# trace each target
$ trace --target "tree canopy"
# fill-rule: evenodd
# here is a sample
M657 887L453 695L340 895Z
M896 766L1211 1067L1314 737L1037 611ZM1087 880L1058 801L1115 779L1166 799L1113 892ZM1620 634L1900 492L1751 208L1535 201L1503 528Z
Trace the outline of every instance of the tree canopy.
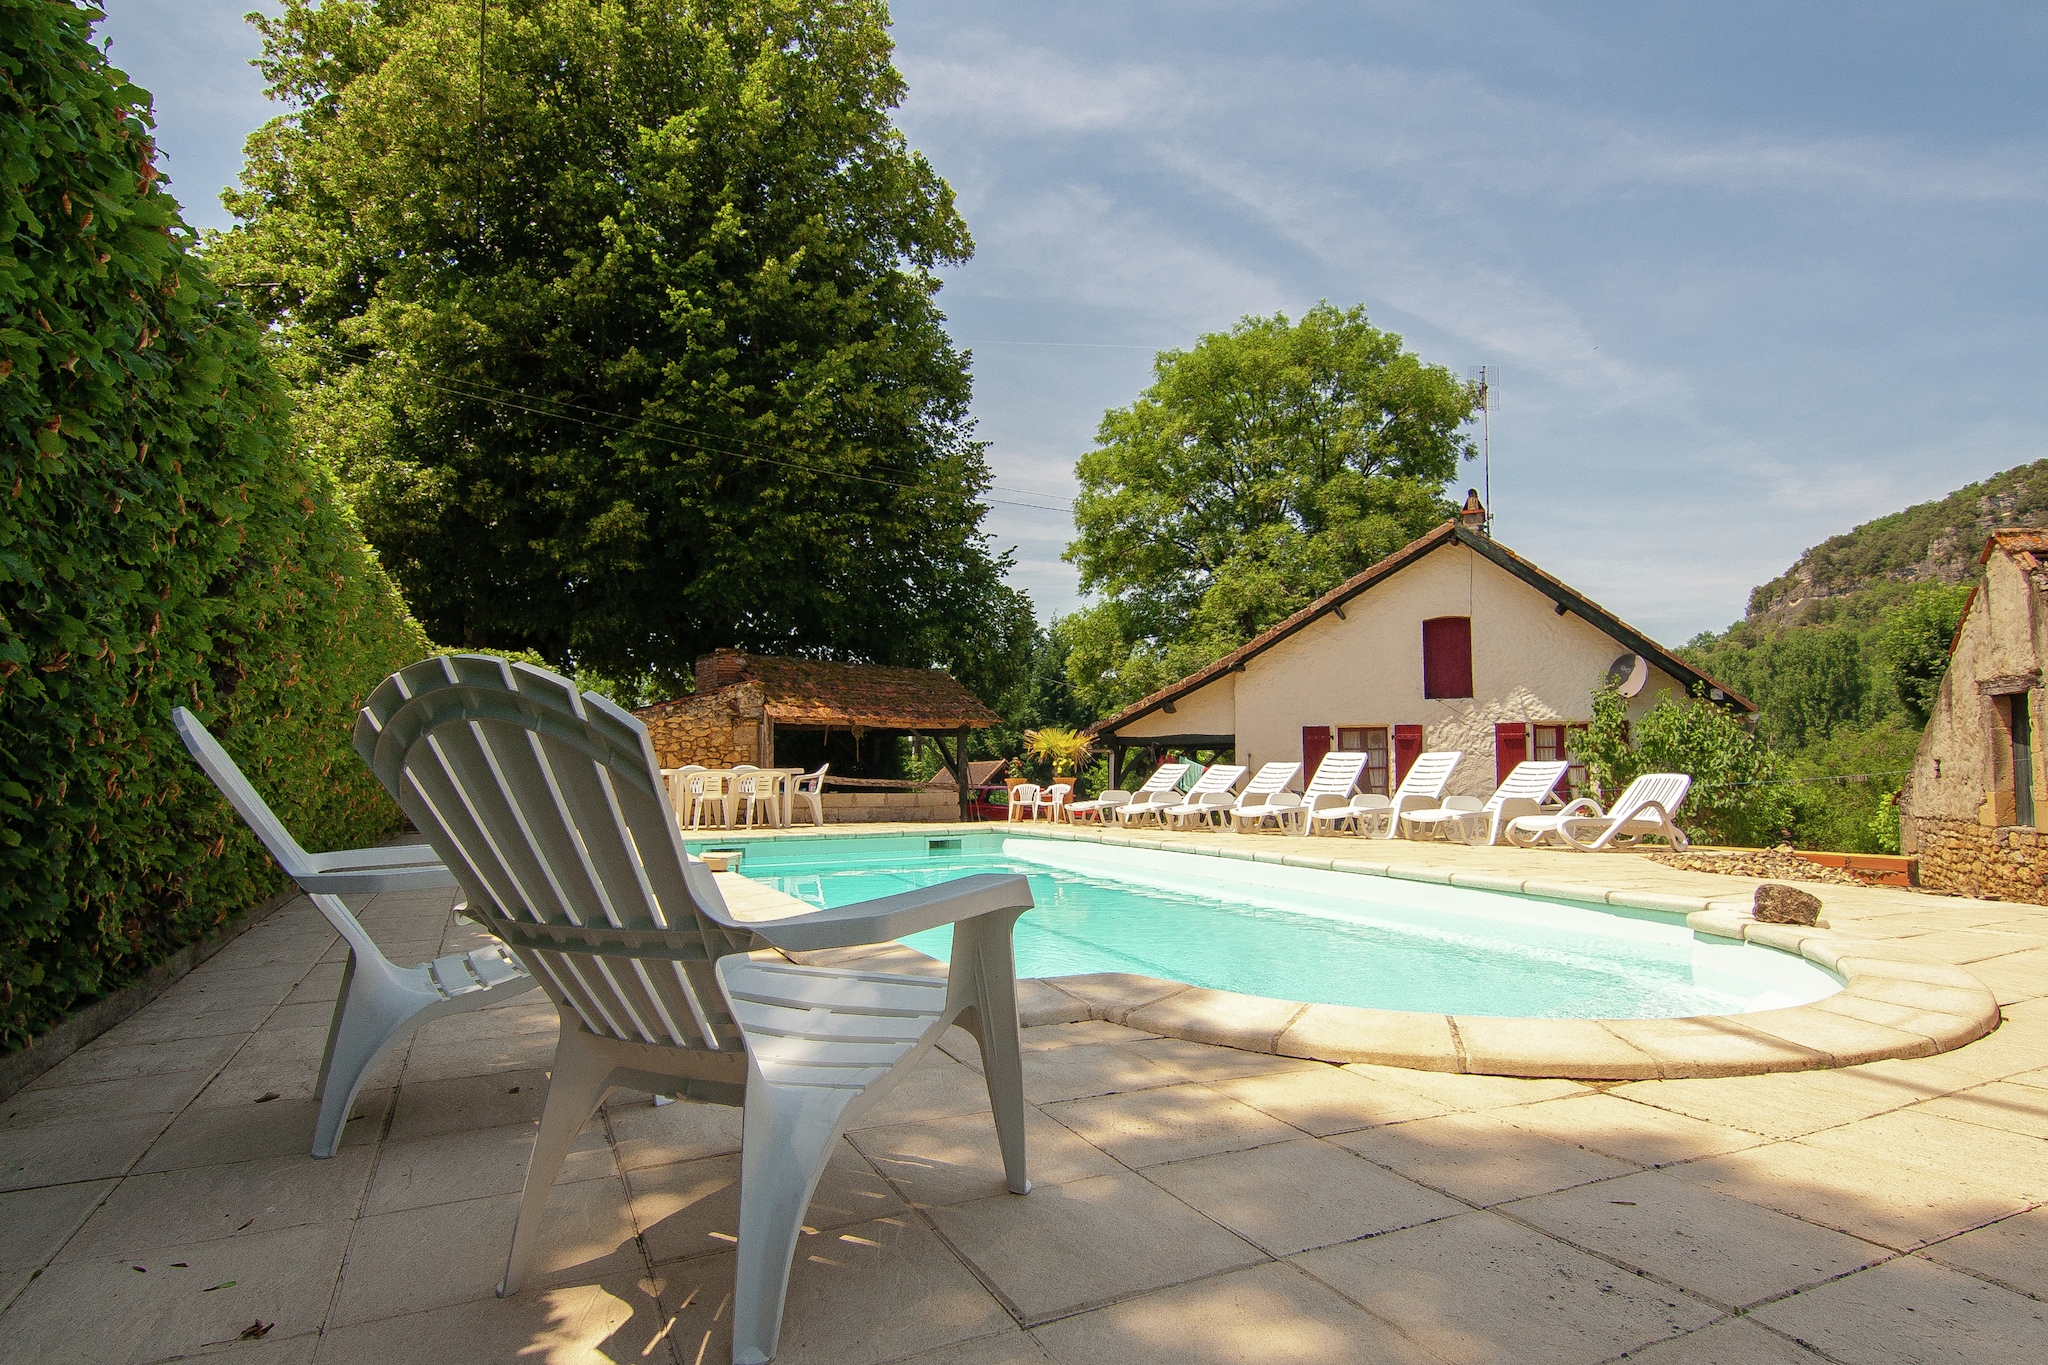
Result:
M242 188L225 196L240 223L209 246L213 261L287 344L304 437L336 464L370 535L436 640L538 651L553 661L623 677L654 669L674 676L715 645L913 665L943 661L985 696L1013 683L1029 658L1030 615L980 531L987 467L968 420L969 367L943 331L935 269L972 254L951 190L889 121L904 91L878 0L498 0L287 0L276 18L259 18L269 90L290 108L250 138Z
M1460 429L1472 411L1471 392L1452 373L1403 351L1400 337L1371 326L1362 307L1342 310L1323 302L1293 324L1283 315L1244 318L1228 332L1203 336L1191 350L1163 352L1154 361L1154 382L1131 406L1106 413L1092 450L1078 461L1077 536L1065 556L1080 567L1082 588L1102 599L1059 625L1078 697L1097 711L1111 710L1226 652L1443 520L1453 510L1442 490L1472 446Z

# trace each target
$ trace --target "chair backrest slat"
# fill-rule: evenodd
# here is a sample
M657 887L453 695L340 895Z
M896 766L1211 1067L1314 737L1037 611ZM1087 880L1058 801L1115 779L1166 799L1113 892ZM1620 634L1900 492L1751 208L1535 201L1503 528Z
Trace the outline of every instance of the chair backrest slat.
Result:
M1247 785L1242 795L1248 797L1274 794L1284 790L1300 771L1302 764L1273 762L1263 765L1258 773Z
M1337 751L1324 754L1304 794L1311 797L1321 795L1348 795L1358 782L1368 755L1362 752Z
M1666 813L1674 818L1689 792L1692 780L1690 775L1660 773L1639 775L1609 809L1608 815L1617 820L1626 820L1638 813L1646 804L1655 803L1663 807Z
M1395 794L1397 799L1403 796L1418 796L1434 799L1440 796L1452 773L1464 756L1462 751L1430 751L1420 755L1403 778Z
M1186 793L1188 797L1230 791L1247 770L1245 766L1217 765L1209 768Z
M1190 766L1185 762L1176 762L1161 765L1137 790L1136 794L1157 793L1173 789Z
M1540 801L1548 795L1569 768L1568 762L1531 760L1518 763L1483 807L1488 811L1498 811L1505 801L1512 799Z

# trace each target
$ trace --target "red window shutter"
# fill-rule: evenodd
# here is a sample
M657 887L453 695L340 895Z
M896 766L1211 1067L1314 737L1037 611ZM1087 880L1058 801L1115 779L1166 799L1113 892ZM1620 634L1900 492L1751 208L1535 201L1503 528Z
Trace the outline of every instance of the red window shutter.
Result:
M1528 733L1525 725L1521 723L1495 725L1496 775L1496 785L1502 783L1518 764L1528 759Z
M1395 725L1393 729L1394 748L1393 759L1393 782L1396 788L1422 752L1423 730L1422 725Z
M1423 621L1424 693L1426 698L1456 699L1473 697L1473 680L1470 617L1442 617Z
M1302 729L1302 746L1303 778L1304 784L1312 778L1318 765L1331 749L1331 732L1329 726L1309 726Z

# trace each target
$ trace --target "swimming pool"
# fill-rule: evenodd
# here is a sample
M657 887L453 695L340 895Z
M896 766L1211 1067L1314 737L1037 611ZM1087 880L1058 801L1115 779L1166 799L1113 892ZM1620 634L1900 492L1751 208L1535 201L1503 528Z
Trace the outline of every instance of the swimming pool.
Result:
M1389 878L1082 842L1009 837L992 832L965 835L693 841L688 848L745 847L740 873L816 906L836 907L980 872L1014 872L1029 876L1037 906L1016 927L1017 972L1026 978L1123 971L1241 993L1307 1002L1450 1014L1559 1018L1658 1018L1740 1013L1809 1003L1841 990L1843 982L1811 961L1759 946L1695 935L1675 914L1608 908ZM903 940L942 960L950 953L950 927Z

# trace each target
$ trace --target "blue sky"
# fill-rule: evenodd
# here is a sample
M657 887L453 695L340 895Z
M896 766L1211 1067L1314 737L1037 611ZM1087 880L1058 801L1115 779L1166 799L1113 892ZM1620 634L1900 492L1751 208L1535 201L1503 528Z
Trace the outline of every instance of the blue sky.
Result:
M1501 374L1492 445L1496 534L1504 542L1668 644L1736 619L1751 587L1782 572L1805 547L1855 524L2048 453L2040 434L2044 319L2048 8L2023 5L1660 5L1125 3L975 5L897 0L898 61L911 89L899 122L955 188L979 250L940 295L957 340L975 354L977 417L998 477L989 528L1019 555L1015 580L1048 616L1076 605L1074 573L1058 557L1071 532L1072 467L1106 409L1129 403L1149 381L1152 355L1251 314L1358 303L1429 362ZM193 222L224 226L216 191L236 175L242 138L268 116L240 0L106 0L115 61L154 93L167 168Z

